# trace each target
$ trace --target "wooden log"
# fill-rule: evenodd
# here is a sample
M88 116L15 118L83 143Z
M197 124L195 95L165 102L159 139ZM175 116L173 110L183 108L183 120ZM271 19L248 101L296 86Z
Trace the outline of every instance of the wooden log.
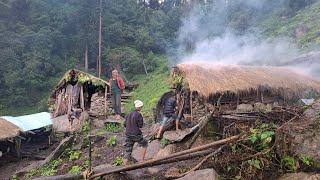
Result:
M199 157L207 155L213 151L210 149L208 150L206 150L192 153L184 155L174 158L158 162L151 166L154 166L163 164L167 164L175 162L182 161ZM33 180L76 180L84 177L82 173L78 173L76 174L67 174L55 176L43 177L36 178ZM107 164L107 165L98 166L93 168L93 172L97 173L101 173L105 171L105 170L116 169L120 167L118 166L111 166Z
M73 135L62 140L59 145L45 160L38 162L36 162L24 168L16 173L17 176L20 177L24 175L26 173L30 172L31 170L39 168L43 166L47 163L48 163L53 159L54 159L58 158L65 149L70 146L73 141Z
M195 152L205 150L213 147L219 145L231 142L239 139L240 137L240 135L236 135L238 136L233 136L228 138L213 142L206 145L201 146L190 149L176 153L170 155L165 157L154 159L142 162L127 166L121 167L114 169L108 170L110 169L106 169L104 172L96 174L89 178L90 179L94 179L94 178L102 176L113 173L128 171L146 167L148 167L156 165L162 164L164 163L160 161L162 161L177 157Z
M211 114L208 116L204 116L202 120L201 120L199 124L200 124L200 125L199 129L196 133L192 138L190 141L190 142L187 147L189 149L190 149L195 141L201 133L202 131L205 127L209 121L211 116Z

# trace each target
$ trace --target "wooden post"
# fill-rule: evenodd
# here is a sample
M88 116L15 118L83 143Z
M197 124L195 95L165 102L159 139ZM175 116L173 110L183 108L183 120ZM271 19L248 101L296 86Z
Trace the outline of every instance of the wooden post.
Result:
M239 105L240 101L240 96L238 92L237 94L237 107Z
M18 137L16 137L15 140L15 146L16 154L19 159L21 158L21 139Z
M105 108L104 106L105 110L105 115L107 119L108 106L107 103L107 94L108 88L106 83L105 90L105 95L104 100L105 98L105 105L104 103Z
M83 91L83 85L81 85L80 90L80 104L83 111L84 111L84 91L83 93L84 89Z
M193 102L192 98L193 100L192 90L190 93L190 109L191 117L191 121L193 121Z

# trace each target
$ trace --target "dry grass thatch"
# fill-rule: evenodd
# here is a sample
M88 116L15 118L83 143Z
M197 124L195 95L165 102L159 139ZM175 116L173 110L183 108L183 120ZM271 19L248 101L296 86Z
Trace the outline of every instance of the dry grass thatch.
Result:
M18 135L19 135L20 131L20 128L10 122L5 120L5 119L0 118L0 140L3 140L14 137Z
M188 64L180 64L177 66L179 74L183 75L184 81L188 83L191 90L196 91L202 95L208 97L217 93L232 93L236 94L249 93L263 88L268 90L274 94L278 94L287 98L300 97L308 89L320 92L320 82L312 79L304 75L296 73L291 69L283 67L259 66L226 65L202 63L190 63Z

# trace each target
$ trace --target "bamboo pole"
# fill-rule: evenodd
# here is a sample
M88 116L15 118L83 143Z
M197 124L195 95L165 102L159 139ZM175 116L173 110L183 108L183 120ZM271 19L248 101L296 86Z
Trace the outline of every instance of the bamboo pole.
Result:
M176 157L177 157L206 149L211 148L218 145L223 144L234 141L240 138L240 135L236 135L228 138L213 142L206 145L201 146L190 149L176 153L170 155L165 157L155 159L142 162L127 166L121 167L115 169L109 170L108 169L105 171L101 173L96 174L89 178L89 179L93 179L97 177L103 176L108 174L120 172L133 170L146 167L148 166L149 167L155 165L160 165L156 163Z

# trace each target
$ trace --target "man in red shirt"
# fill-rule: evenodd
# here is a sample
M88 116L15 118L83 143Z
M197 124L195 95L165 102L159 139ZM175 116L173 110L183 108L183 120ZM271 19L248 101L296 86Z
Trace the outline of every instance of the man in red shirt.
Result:
M125 87L125 84L122 78L119 74L117 70L113 70L112 73L112 77L109 82L110 84L111 100L113 107L114 110L116 115L116 119L120 119L121 113L121 95Z

